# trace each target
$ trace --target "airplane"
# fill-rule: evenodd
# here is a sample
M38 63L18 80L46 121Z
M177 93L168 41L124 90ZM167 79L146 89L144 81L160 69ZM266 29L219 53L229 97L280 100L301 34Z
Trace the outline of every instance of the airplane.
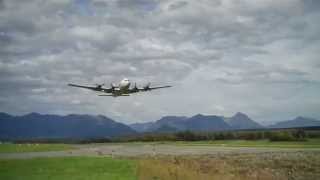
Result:
M173 87L171 86L164 86L150 87L151 83L149 83L143 87L141 88L137 87L136 83L135 83L133 88L130 88L131 83L129 79L125 78L124 79L120 81L118 85L116 85L113 83L110 84L111 87L110 88L106 88L102 87L106 84L96 84L96 86L86 86L74 84L67 84L70 86L74 87L83 88L99 92L107 93L105 94L100 94L97 96L110 96L114 97L123 96L130 96L130 94L149 91L157 89Z

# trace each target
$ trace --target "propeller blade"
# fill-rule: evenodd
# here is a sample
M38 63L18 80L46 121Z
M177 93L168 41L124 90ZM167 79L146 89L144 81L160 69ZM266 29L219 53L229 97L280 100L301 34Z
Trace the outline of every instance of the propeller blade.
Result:
M149 81L144 87L145 88L149 88L151 84Z
M100 88L105 85L104 83L100 84L97 83L95 84L97 88Z
M149 82L143 87L145 91L146 90L149 90L150 88L151 83Z

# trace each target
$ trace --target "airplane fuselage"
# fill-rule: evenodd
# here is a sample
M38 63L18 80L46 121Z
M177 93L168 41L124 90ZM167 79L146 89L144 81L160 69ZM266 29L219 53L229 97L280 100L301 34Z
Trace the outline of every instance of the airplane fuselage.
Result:
M124 94L129 94L130 85L131 85L130 81L126 78L125 78L119 82L118 86L114 85L113 86L115 87L113 91L112 92L112 96L116 97L119 96L123 95Z
M122 91L127 91L129 89L130 85L131 84L129 80L125 78L126 79L121 80L119 84L119 90Z

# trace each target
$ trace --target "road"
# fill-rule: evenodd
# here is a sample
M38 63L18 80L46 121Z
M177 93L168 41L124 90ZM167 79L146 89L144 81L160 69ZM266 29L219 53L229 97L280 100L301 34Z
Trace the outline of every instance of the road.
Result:
M77 145L72 145L76 148L72 150L62 151L40 152L16 153L0 153L0 159L24 159L40 157L57 157L80 156L112 156L131 157L144 156L167 155L204 155L227 154L233 154L254 153L258 154L262 153L285 152L292 152L311 151L320 153L320 149L316 148L303 149L283 148L267 148L231 147L204 146L185 145L181 145L159 144L155 145L151 144L99 144Z

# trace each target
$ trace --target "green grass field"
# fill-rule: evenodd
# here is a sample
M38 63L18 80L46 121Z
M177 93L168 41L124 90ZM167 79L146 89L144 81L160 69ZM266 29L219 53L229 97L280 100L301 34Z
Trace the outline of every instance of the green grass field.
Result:
M102 179L115 180L147 180L160 179L167 180L176 179L190 180L197 179L210 180L215 179L224 180L237 179L241 180L270 179L317 179L320 175L320 166L319 151L278 152L274 152L257 154L219 154L215 155L175 156L141 157L128 159L118 158L112 158L103 156L85 157L59 157L43 158L21 159L0 159L0 179L9 180L40 180L44 179L59 180L98 180ZM149 144L164 144L180 146L180 145L191 146L207 146L230 147L259 147L282 148L320 148L320 139L310 139L307 141L293 141L271 142L267 140L250 141L242 140L227 140L187 142L154 142L114 143L138 146ZM22 152L43 151L64 150L72 148L72 145L56 144L24 145L14 144L0 144L0 152ZM105 144L94 144L97 145L107 145Z
M218 155L188 156L168 156L156 158L147 158L139 160L138 163L137 174L140 180L150 180L154 179L163 180L193 180L197 179L204 180L280 180L286 180L295 179L304 180L319 179L320 175L320 157L318 152L310 152L306 151L304 152L283 153L279 152L255 154L256 153L240 154L222 154Z
M69 145L63 144L0 144L0 153L10 153L29 152L36 152L51 151L55 151L68 150L73 148Z
M225 140L205 141L185 142L173 142L173 144L182 145L199 145L210 146L231 147L260 147L281 148L320 148L320 139L309 139L306 141L279 141L259 140Z
M204 141L175 141L143 142L121 143L118 144L134 145L155 144L165 144L172 145L203 146L207 146L228 147L247 147L260 148L258 147L265 148L320 148L320 139L312 138L314 139L307 139L307 141L280 141L258 140L226 140Z
M285 153L277 152L279 153L245 154L221 155L212 156L208 155L200 156L164 156L156 158L145 157L134 159L113 159L109 157L95 157L39 158L19 160L15 159L5 160L0 160L0 179L11 180L41 180L45 179L52 180L138 180L192 180L196 179L209 180L228 180L232 179L245 180L268 179L302 179L300 180L317 179L320 174L320 164L319 153L315 152L303 152Z
M112 159L108 157L68 157L66 158L39 158L23 160L9 159L11 160L0 160L0 179L7 180L42 180L46 179L48 180L52 179L57 180L126 180L136 180L136 170L135 161L131 160L117 159Z

